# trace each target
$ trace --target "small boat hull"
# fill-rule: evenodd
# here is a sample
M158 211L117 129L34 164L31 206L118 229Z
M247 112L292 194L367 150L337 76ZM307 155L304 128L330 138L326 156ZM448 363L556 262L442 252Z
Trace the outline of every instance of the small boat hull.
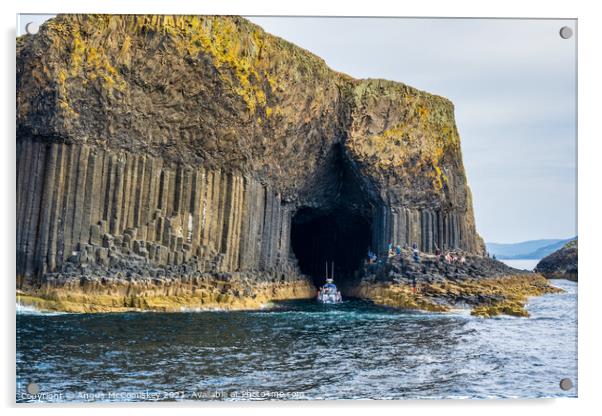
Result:
M332 262L332 269L330 277L328 274L328 262L326 262L326 283L322 286L318 292L316 300L324 304L334 304L342 302L342 297L340 292L337 287L334 283L334 262Z
M334 304L342 302L342 297L340 292L336 289L327 289L323 288L318 294L317 301L324 304Z

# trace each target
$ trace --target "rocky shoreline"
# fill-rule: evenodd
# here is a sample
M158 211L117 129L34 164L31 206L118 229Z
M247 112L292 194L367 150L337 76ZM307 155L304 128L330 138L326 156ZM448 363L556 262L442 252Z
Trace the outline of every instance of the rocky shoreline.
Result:
M224 274L219 276L204 274L200 276L180 279L141 279L126 281L114 279L88 280L84 278L80 279L48 281L41 285L31 286L25 285L17 291L17 303L24 306L31 306L42 311L54 311L78 313L128 312L138 311L179 312L210 310L250 310L263 308L271 301L278 300L312 298L317 290L308 279L285 280L273 279L259 282L251 278L238 275Z
M397 308L444 312L456 309L471 309L471 314L486 317L496 316L500 314L525 317L530 316L525 308L528 297L561 292L562 290L551 285L542 275L512 268L499 261L486 257L457 252L454 257L464 260L448 261L442 256L421 254L420 262L415 261L410 250L404 250L385 262L365 266L359 283L347 290L349 295L369 299L378 304Z
M204 310L242 310L263 308L272 301L294 299L312 299L317 291L310 278L292 269L286 272L224 273L198 271L191 262L178 266L157 269L144 262L134 263L129 258L127 269L118 264L112 269L89 268L84 274L81 265L73 265L69 273L48 274L40 284L19 279L17 294L18 303L46 311L81 312L87 313L141 311L178 312ZM419 262L415 261L411 250L403 249L400 253L376 264L367 264L355 274L357 279L340 283L345 296L366 299L377 304L402 309L413 309L437 312L446 312L458 309L470 309L473 315L491 317L503 314L524 317L530 316L525 308L528 297L563 291L551 285L541 274L515 269L490 258L457 252L455 261L446 260L443 256L421 253Z

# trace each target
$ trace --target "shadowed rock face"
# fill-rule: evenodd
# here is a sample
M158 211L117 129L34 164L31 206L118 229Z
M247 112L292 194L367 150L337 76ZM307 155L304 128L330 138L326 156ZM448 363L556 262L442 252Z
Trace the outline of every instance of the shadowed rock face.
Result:
M484 245L475 230L471 198L463 167L458 133L454 122L453 105L447 100L392 81L356 80L328 68L321 58L272 35L240 17L62 15L45 23L37 35L17 39L17 274L26 282L47 281L49 277L66 278L113 276L135 280L237 273L244 279L301 280L297 259L312 257L305 253L295 256L294 246L357 233L367 236L349 249L354 258L340 267L348 274L368 247L383 253L387 244L419 244L423 251L433 251L436 246L480 253ZM313 235L294 230L307 224ZM311 270L310 264L301 264L301 270Z
M535 271L542 274L549 279L566 279L574 281L578 281L578 243L576 239L568 243L563 247L555 252L543 258L536 266Z

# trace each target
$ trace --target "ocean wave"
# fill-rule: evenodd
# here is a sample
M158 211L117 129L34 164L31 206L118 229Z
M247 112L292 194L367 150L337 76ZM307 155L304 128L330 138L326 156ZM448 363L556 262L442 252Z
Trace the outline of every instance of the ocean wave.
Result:
M25 305L18 302L16 304L16 311L17 315L32 315L49 316L69 314L66 312L46 311L40 310L30 305Z
M223 312L230 311L232 310L226 308L212 307L209 308L205 307L181 307L178 311L185 313L192 313L213 312ZM162 312L158 311L156 311L160 313Z

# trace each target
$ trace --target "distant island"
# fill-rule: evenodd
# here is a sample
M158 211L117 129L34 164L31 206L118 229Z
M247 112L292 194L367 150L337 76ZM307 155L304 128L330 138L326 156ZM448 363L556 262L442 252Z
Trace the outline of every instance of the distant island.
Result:
M550 239L530 240L517 243L486 243L487 249L491 255L495 255L499 259L541 259L555 252L563 247L568 243L577 239L577 236L566 239Z

